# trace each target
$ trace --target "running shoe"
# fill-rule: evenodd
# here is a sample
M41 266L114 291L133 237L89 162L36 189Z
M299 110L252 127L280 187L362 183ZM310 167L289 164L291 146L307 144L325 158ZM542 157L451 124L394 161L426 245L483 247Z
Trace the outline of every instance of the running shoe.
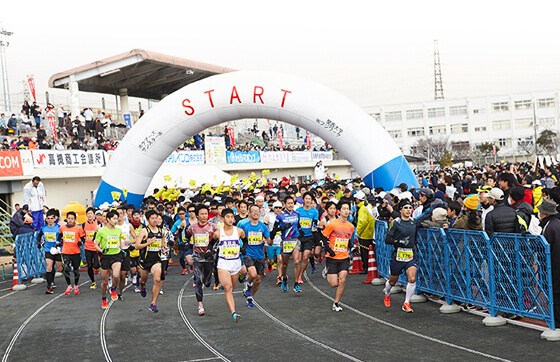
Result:
M132 283L135 284L137 283L137 275L133 275L132 279Z
M318 263L322 263L323 259L322 255L321 257L320 255L318 258Z
M296 284L293 289L294 291L294 292L298 293L302 292L302 290L300 286L298 285L300 284Z
M246 291L249 292L245 295L247 296L251 296L252 294L252 283L250 286L247 282L246 287Z
M213 289L214 290L219 290L220 289L220 285L218 284L214 284Z
M96 276L99 272L99 269L94 269L94 273Z
M186 273L186 269L183 269L181 275L185 275Z
M205 311L203 305L199 305L198 308L198 314L199 316L203 316L205 313Z
M324 270L323 268L321 275L322 273L322 277L326 279L327 277L327 271L328 271L326 266L325 265Z
M53 291L51 286L50 288L48 288L45 292L45 294L53 294Z
M276 284L278 285L282 283L282 279L279 275L277 278Z
M335 303L333 303L332 308L333 311L338 312L342 311L343 309Z
M56 285L54 281L51 283L51 287L53 288L56 288Z
M311 274L314 274L316 272L316 268L314 265L311 269Z
M162 295L164 294L163 289L160 289L159 294Z
M410 303L404 303L402 307L402 310L407 313L412 313L413 311L413 310L410 305Z
M391 299L390 296L385 295L384 300L384 304L386 307L390 307L391 303Z
M239 323L238 322L240 319L241 318L240 315L235 312L232 315L232 317L235 323Z
M272 270L277 270L277 264L276 263L272 265Z
M193 281L193 288L196 288L196 283L197 282Z
M69 285L66 289L64 293L65 295L69 295L73 288L71 288L73 287Z
M95 282L92 282L92 286L91 284L90 289L96 289L96 285L97 286Z
M255 306L253 302L253 298L249 296L248 298L247 296L247 303L248 307L253 307Z
M118 299L117 293L115 289L112 288L110 289L111 299L114 301Z
M158 311L158 310L155 304L151 304L149 308L149 310L155 313L159 312Z
M303 281L301 277L299 278L297 283L299 284L303 284Z
M281 286L283 291L286 292L287 292L288 287L287 278L283 278L282 280L282 284Z
M242 283L244 281L244 277L241 273L240 275L239 273L238 278L239 283Z
M118 299L119 301L123 301L123 299L122 294L118 294Z
M79 295L80 294L78 286L76 285L73 290L74 290L74 294L77 295Z
M140 289L140 293L142 297L146 297L147 294L146 291L145 287Z
M108 303L106 299L102 299L102 309L107 309L108 307Z
M137 286L135 286L134 292L136 293L140 293L140 288Z

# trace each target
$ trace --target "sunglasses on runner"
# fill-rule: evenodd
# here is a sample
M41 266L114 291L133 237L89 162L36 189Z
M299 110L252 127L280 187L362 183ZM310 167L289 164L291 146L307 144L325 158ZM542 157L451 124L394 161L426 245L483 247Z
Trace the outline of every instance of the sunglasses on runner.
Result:
M410 206L404 206L403 209L412 209L412 207Z

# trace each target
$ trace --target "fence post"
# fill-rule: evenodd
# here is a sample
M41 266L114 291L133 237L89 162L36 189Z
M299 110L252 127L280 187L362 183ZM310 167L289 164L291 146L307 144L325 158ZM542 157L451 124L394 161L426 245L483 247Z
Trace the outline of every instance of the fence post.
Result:
M449 243L448 237L448 233L444 231L443 234L444 265L445 271L444 270L445 277L444 275L445 284L444 293L445 299L447 304L444 304L439 308L440 312L446 314L457 313L461 311L461 309L458 305L454 304L451 295L451 285L450 281L451 279Z
M493 236L487 241L488 265L489 282L490 296L490 305L488 309L490 316L483 319L483 323L487 326L499 326L507 324L506 319L501 316L497 316L498 310L497 311L496 297L495 293L496 291L495 282L494 263L494 254L492 249L492 245L495 239L495 236Z
M517 308L522 311L524 307L523 304L523 276L521 270L521 260L520 253L521 249L520 244L520 236L516 234L515 239L515 256L516 268L517 290L516 296L517 300Z

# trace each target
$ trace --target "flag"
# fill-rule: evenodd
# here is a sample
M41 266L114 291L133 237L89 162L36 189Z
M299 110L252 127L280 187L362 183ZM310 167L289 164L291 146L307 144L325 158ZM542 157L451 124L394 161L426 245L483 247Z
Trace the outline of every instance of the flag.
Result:
M47 111L46 115L52 134L53 139L56 144L57 142L56 122L56 121L54 109L50 108L51 109L47 109Z
M311 143L310 136L310 132L307 132L306 139L307 137L307 144L308 150L311 150Z
M278 139L279 141L279 145L280 149L283 149L282 130L281 132L280 128L277 132Z
M35 84L33 75L27 75L27 79L29 87L30 90L33 97L33 100L36 101L36 95Z

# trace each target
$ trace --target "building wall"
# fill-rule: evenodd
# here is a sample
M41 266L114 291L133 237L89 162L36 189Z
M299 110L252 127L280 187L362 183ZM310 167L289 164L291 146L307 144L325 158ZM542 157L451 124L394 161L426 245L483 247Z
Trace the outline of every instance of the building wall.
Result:
M484 142L490 142L497 145L500 149L499 155L509 155L526 153L519 143L532 144L525 147L531 149L534 136L533 117L537 120L537 133L547 130L559 131L559 99L558 90L482 97L470 97L455 99L436 100L417 103L401 104L367 108L366 111L386 129L406 155L413 155L415 150L413 148L419 138L427 136L434 137L442 136L449 137L449 142L467 142L473 147Z

